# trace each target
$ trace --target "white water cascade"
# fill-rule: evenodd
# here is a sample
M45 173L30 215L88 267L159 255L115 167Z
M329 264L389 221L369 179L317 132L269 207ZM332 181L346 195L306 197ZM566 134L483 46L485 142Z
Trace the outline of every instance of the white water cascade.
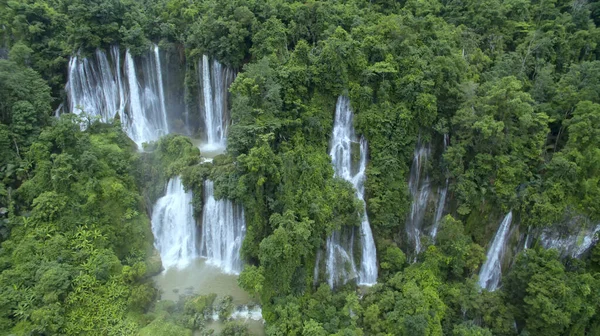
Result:
M160 253L163 266L166 269L173 267L182 268L189 264L189 262L197 256L196 235L196 227L193 215L192 198L192 193L185 191L179 177L175 177L168 182L166 194L157 201L153 208L152 221L152 231L155 238L155 246Z
M127 134L140 148L142 143L156 140L160 137L169 133L162 72L159 48L155 45L148 52L141 57L142 62L136 62L128 49L125 53L125 61L121 63L121 50L116 46L111 47L110 59L104 51L96 50L95 57L83 58L74 55L69 62L69 78L66 88L69 101L70 112L77 114L84 112L105 122L109 121L118 115Z
M434 241L437 233L443 214L445 206L447 194L449 184L449 180L450 179L446 178L444 187L438 191L439 196L436 209L434 221L431 232L431 236ZM449 143L449 138L448 134L444 134L444 152L445 152Z
M264 322L262 314L262 308L259 306L253 306L249 307L247 304L239 306L231 313L230 318L234 320L249 321L249 320L256 321L262 321ZM219 312L215 309L210 316L211 321L220 321Z
M66 89L69 99L69 108L72 113L80 114L82 111L92 116L97 116L103 121L107 121L114 118L118 114L122 117L123 112L126 104L121 80L120 53L118 46L111 47L112 63L109 59L104 51L97 50L94 55L96 57L82 58L76 55L72 57L69 62L69 71Z
M489 248L486 256L486 260L480 270L479 277L479 285L482 289L486 289L489 291L493 291L497 289L502 275L501 265L504 254L509 231L512 220L512 211L510 211L504 218L497 231L492 243Z
M540 236L540 243L544 248L549 249L553 248L558 250L561 254L561 256L569 256L573 258L579 258L591 248L599 239L598 235L600 234L600 224L593 225L589 223L586 225L579 224L573 232L564 233L556 230L548 229L544 230Z
M326 262L327 282L332 289L337 284L343 284L350 279L356 278L357 272L353 256L354 246L354 230L350 230L350 233L345 232L335 231L328 237L326 248Z
M227 94L228 88L234 78L234 73L229 69L222 66L217 60L213 60L212 65L207 55L203 55L201 62L198 67L200 72L200 77L202 81L202 90L203 110L206 138L206 142L204 146L204 150L212 151L222 149L226 146L226 137L228 121L227 104Z
M340 96L337 101L330 155L334 166L334 171L336 175L352 183L355 188L357 198L363 201L364 213L361 223L360 234L362 253L362 258L358 275L358 284L369 286L375 284L377 279L377 265L375 245L366 210L364 199L364 187L367 156L367 144L364 138L360 138L360 160L357 171L353 172L352 155L352 144L357 142L357 138L354 133L353 122L353 115L348 97ZM346 281L357 271L353 258L353 236L348 244L342 244L342 232L334 232L327 240L327 253L326 265L328 276L328 283L332 287L339 281Z
M243 209L239 204L235 204L231 201L226 199L216 200L214 197L213 181L207 180L204 183L204 203L202 219L202 236L200 246L200 256L207 258L209 264L214 265L222 269L226 274L240 274L243 264L240 256L240 252L246 229Z
M414 249L415 253L414 260L416 260L416 255L421 252L421 234L423 222L431 190L429 175L422 176L425 169L425 165L428 160L430 153L429 147L419 143L414 152L413 162L411 168L409 182L409 190L412 197L411 211L405 227L408 239L414 244Z

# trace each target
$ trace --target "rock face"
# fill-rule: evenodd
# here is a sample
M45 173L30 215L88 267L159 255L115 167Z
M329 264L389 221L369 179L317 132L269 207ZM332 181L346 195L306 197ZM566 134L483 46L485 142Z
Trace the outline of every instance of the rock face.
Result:
M540 245L548 249L552 248L556 249L560 252L562 257L568 257L579 258L585 254L592 246L597 243L599 239L598 235L600 232L600 224L596 223L591 223L587 217L575 214L568 214L564 222L542 230L539 240Z
M228 274L239 274L242 270L243 265L240 253L246 230L243 207L226 199L215 200L214 195L213 181L207 180L204 183L204 205L202 219L202 231L200 247L200 255L208 260L208 263L217 266L224 272Z

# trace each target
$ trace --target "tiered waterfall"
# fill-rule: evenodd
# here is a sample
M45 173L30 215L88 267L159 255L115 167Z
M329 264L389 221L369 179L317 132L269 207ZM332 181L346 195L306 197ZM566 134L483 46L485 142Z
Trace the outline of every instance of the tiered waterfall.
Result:
M208 180L204 181L204 203L202 221L202 232L200 248L200 254L207 259L209 263L219 267L226 273L237 274L242 270L242 262L240 252L246 229L243 209L241 205L226 199L215 199L213 181ZM201 152L219 152L225 149L226 143L226 135L228 122L227 91L229 86L233 80L233 71L224 67L216 60L210 62L208 56L204 55L199 66L202 83L203 119L205 127L206 141L201 148Z
M103 50L97 50L93 57L83 58L76 56L72 57L69 64L69 78L66 88L69 101L70 112L77 114L84 113L92 117L98 118L102 121L107 121L119 116L127 134L140 148L142 143L153 141L169 133L161 61L158 46L154 45L147 53L140 57L140 61L136 63L130 51L126 49L124 64L121 63L121 50L116 46L112 46L109 56Z
M362 251L362 257L358 272L358 283L362 285L372 285L376 283L377 277L377 270L376 251L373 237L368 218L364 201L364 188L367 153L367 144L364 138L358 140L354 133L353 122L353 113L350 107L350 103L348 97L340 96L337 102L330 155L334 166L334 171L336 175L352 183L355 188L357 197L362 200L365 209L360 228L360 239ZM328 282L331 287L338 283L343 283L357 273L353 255L354 230L349 234L345 232L335 232L327 239L326 267L328 275ZM353 168L352 155L353 143L360 143L360 161Z

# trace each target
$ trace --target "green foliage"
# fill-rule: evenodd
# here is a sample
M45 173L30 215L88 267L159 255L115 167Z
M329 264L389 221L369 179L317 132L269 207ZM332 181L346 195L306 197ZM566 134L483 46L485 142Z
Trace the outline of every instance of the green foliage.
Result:
M220 334L222 336L249 336L251 335L246 325L235 322L228 322L223 329Z
M393 243L394 242L384 241L379 244L379 249L380 253L379 257L380 263L380 268L381 272L380 276L385 278L393 275L402 270L406 261L406 257L402 250Z
M485 259L485 250L479 245L474 243L471 238L465 234L462 222L454 219L449 214L441 221L439 232L437 236L439 250L447 257L443 268L447 269L448 278L458 279L473 276L478 268Z
M44 126L49 124L50 105L52 101L49 88L35 71L5 60L0 60L0 140L3 146L0 162L0 166L5 166L21 156L39 134Z
M21 185L16 194L20 207L11 219L11 236L2 245L3 270L0 276L2 322L6 331L48 334L94 334L99 330L108 335L136 334L138 323L127 316L130 309L142 309L154 300L154 288L144 283L147 273L144 261L151 250L151 236L148 219L144 214L131 170L135 157L119 126L92 127L86 132L79 131L79 119L65 116L41 133L38 140L32 144L24 159L28 164L27 174L30 178ZM133 242L126 237L139 237Z
M169 179L180 175L186 189L194 192L195 217L201 216L203 183L208 177L215 182L215 198L229 198L244 205L247 228L242 254L247 263L238 283L262 303L269 335L581 335L598 333L598 244L584 261L559 260L555 252L533 249L520 253L498 292L478 291L475 275L486 251L479 245L492 236L499 217L512 208L519 226L511 232L537 232L572 215L600 220L599 193L600 52L599 5L592 1L374 1L124 0L26 0L0 2L0 53L10 59L0 62L0 334L184 335L203 328L207 309L215 306L224 320L233 307L230 297L214 304L215 297L194 297L178 304L160 303L146 316L156 293L146 278L160 269L160 261L152 249L147 214ZM202 165L198 149L183 135L168 135L139 154L117 125L88 122L86 132L80 129L81 120L71 115L51 121L52 107L63 101L67 58L76 52L86 55L116 43L139 55L151 40L175 46L186 59L186 100L192 117L200 110L195 95L199 88L194 65L204 53L239 72L230 89L231 122L227 152ZM350 97L357 136L368 141L365 205L377 243L380 283L357 294L351 283L333 291L313 278L316 256L333 230L353 230L360 225L363 208L350 184L334 176L328 151L336 98L342 94ZM435 191L449 179L448 205L437 236L414 264L407 265L404 226L411 203L407 180L416 143L429 144L433 151L425 171ZM232 322L222 332L226 335L246 335L246 328ZM441 148L444 134L451 139L447 148Z
M496 81L487 83L480 88L468 87L465 95L469 97L457 112L452 121L456 136L452 146L448 148L445 158L449 163L451 176L457 180L453 188L462 202L457 212L463 215L478 207L484 200L507 206L514 204L517 197L517 187L525 181L531 180L537 167L543 161L542 152L547 131L546 126L549 118L544 114L535 112L531 104L532 100L528 93L522 92L522 85L515 77L506 77Z
M598 286L597 281L589 274L579 274L566 271L564 266L558 259L556 250L527 250L518 257L516 263L507 277L505 286L509 302L515 307L517 323L521 323L521 327L532 335L543 335L584 334L585 328L594 314L597 306L598 298L597 292L592 289Z
M466 323L457 326L454 328L453 333L454 336L492 336L492 334L488 329L477 326L470 323Z
M274 228L273 233L262 241L260 245L259 257L261 264L264 268L265 289L270 293L278 294L288 293L291 289L291 283L298 268L305 264L312 250L305 247L310 247L309 240L311 232L310 228L314 223L307 219L300 221L296 220L293 212L287 211L283 216L276 214L272 215L270 219L270 226Z
M160 318L157 318L149 324L140 330L138 334L140 336L192 336L192 330L187 329L172 322L170 322Z
M197 197L194 197L194 209L202 209L202 182L204 178L208 173L207 168L199 167L200 159L200 152L198 148L194 146L189 138L181 135L171 134L160 139L155 143L145 145L145 153L143 153L138 164L140 171L138 175L138 183L143 186L143 192L146 197L149 204L154 204L154 202L164 194L164 189L169 179L177 176L181 176L184 185L187 189L191 189Z

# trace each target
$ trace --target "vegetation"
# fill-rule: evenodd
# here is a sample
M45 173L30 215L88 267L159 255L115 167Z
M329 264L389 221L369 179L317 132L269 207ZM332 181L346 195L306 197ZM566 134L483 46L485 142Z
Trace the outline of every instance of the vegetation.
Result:
M156 290L148 277L161 269L153 251L148 212L169 178L181 174L185 187L193 191L197 217L202 209L202 183L207 177L215 181L215 195L243 203L248 227L242 253L247 265L239 278L240 286L261 301L268 335L599 335L600 327L600 244L577 260L537 245L523 251L512 243L513 265L505 265L501 288L493 293L478 289L477 273L485 258L486 247L503 215L512 208L520 232L537 232L579 216L594 224L600 220L600 28L600 3L582 0L511 1L383 0L308 1L196 0L5 0L0 2L0 59L0 98L0 335L184 335L201 326L210 298L196 297L176 304L156 302ZM52 118L53 110L63 101L68 59L75 53L88 54L117 43L138 55L146 51L151 40L177 46L189 65L186 83L189 92L196 90L194 65L204 53L239 71L230 89L229 105L233 125L229 128L227 153L201 165L199 152L187 137L168 135L140 153L122 131L118 120L109 125L71 115ZM355 115L355 128L369 143L366 189L367 210L377 243L379 284L365 290L350 283L333 290L315 278L313 267L329 233L359 226L362 207L350 183L334 176L328 149L337 96L349 95ZM418 143L431 145L433 155L426 168L435 189L450 181L447 211L434 245L431 241L414 257L403 230L412 202L407 182L414 150ZM232 323L223 328L222 335L247 335L245 327ZM451 139L445 151L442 145L445 134Z

